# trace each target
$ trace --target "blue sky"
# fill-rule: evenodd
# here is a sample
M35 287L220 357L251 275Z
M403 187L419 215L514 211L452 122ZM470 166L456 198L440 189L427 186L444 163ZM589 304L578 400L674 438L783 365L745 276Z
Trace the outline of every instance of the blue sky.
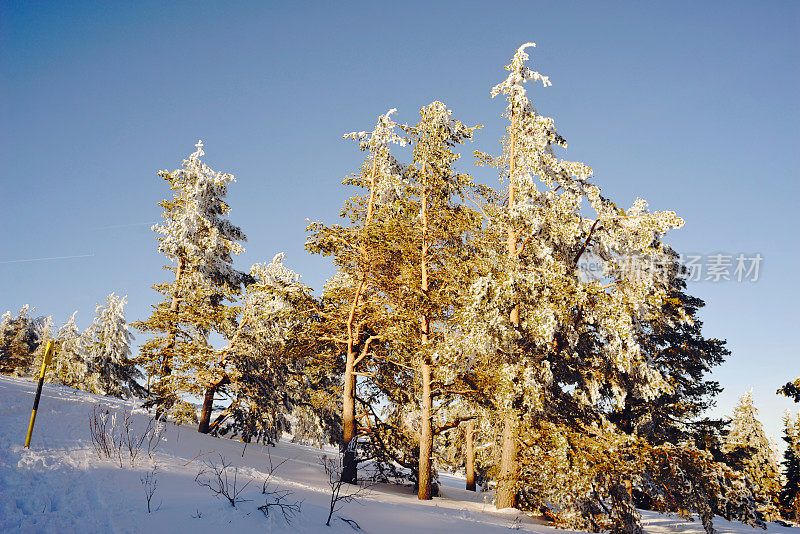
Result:
M553 117L570 144L566 157L590 164L604 193L627 207L640 195L655 209L675 209L687 225L667 238L683 254L763 255L758 282L692 282L689 291L708 302L702 314L706 335L727 339L733 355L712 375L724 385L717 413L730 413L737 398L751 387L767 430L778 440L781 414L792 402L773 394L779 385L800 374L798 291L799 166L800 3L786 2L517 2L223 3L198 5L179 2L94 3L0 2L0 312L29 303L61 325L76 308L81 328L92 322L95 304L112 291L128 295L128 320L144 318L158 297L148 286L167 277L149 226L160 217L156 203L169 193L156 171L176 168L202 137L209 165L238 177L230 192L231 219L248 232L247 252L236 261L242 269L282 251L307 284L319 289L332 271L329 262L303 252L305 218L333 222L348 192L339 184L344 175L357 169L362 157L354 143L341 140L342 133L371 128L378 114L397 106L399 122L415 122L418 108L440 99L466 124L484 124L460 163L479 181L496 183L490 171L472 167L471 150L498 151L503 103L489 98L489 88L504 78L503 67L520 44L534 40L533 68L551 77L553 87L528 91L540 112ZM78 255L71 259L18 261Z

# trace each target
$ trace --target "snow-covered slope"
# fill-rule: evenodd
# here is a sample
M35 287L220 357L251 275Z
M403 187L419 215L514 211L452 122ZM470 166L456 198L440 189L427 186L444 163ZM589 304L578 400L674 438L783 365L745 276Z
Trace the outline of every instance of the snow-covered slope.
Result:
M88 414L97 403L113 411L132 410L131 403L51 385L45 385L30 450L22 448L36 384L26 380L0 377L0 532L50 532L67 533L138 532L219 533L223 531L323 533L353 532L351 526L337 518L326 528L330 490L318 459L324 454L335 456L334 449L324 450L283 442L267 448L198 434L193 428L167 425L164 439L151 460L145 453L133 467L97 457L90 438ZM345 504L338 514L357 521L363 532L379 534L438 533L457 532L461 534L505 532L509 529L550 534L565 532L544 525L514 510L496 511L485 493L466 492L458 476L443 476L442 496L427 502L418 501L410 488L387 485L374 485L362 502ZM238 468L238 484L252 480L240 497L247 500L234 508L194 481L204 459L217 458L220 453ZM270 457L274 465L286 459L273 475L273 488L292 491L289 501L302 501L301 513L288 525L278 513L265 517L257 508L266 501L260 490L267 474ZM702 526L644 511L646 530L650 534L702 533ZM157 489L151 503L156 510L148 514L141 478L151 471L156 464ZM744 526L719 520L717 526L721 533L759 532ZM145 412L134 410L138 429L143 428L149 418ZM771 525L769 531L790 534L800 531Z

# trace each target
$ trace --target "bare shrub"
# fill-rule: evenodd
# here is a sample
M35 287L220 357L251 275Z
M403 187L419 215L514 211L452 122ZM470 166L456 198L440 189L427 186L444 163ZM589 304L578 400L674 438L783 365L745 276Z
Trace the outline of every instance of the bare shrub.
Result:
M238 478L238 467L231 468L232 464L225 457L218 453L218 460L213 458L203 460L204 465L198 473L195 479L196 483L202 487L206 487L218 498L222 495L234 508L238 503L250 501L240 497L241 493L248 487L252 480L247 481L244 485L239 485Z
M154 466L152 470L148 472L142 477L140 479L144 492L146 500L148 514L151 513L151 501L157 489L157 466ZM161 506L161 502L155 510L157 511Z
M166 424L154 417L148 419L148 424L145 431L145 435L147 436L147 453L149 458L152 459L153 454L164 439L164 435L166 431Z
M285 459L274 466L271 456L268 451L268 459L269 463L267 476L262 485L262 495L266 495L266 501L264 505L257 507L268 518L271 511L276 511L281 513L286 523L290 524L293 518L300 513L301 509L302 501L289 500L294 493L288 490L280 490L273 487L273 477L276 470L289 459Z
M89 423L90 435L94 449L99 457L113 458L114 457L111 436L108 426L109 420L109 412L102 409L100 405L95 405L89 415Z
M343 464L341 456L332 458L324 455L318 460L328 478L329 485L331 490L329 513L325 525L330 527L330 522L334 514L340 510L343 505L351 502L355 502L361 504L364 497L369 494L369 489L373 483L369 483L362 481L357 485L350 484L342 480L342 472ZM337 514L337 517L355 530L360 530L360 525L354 520Z
M152 455L163 440L165 425L154 418L148 419L145 429L141 434L137 433L132 413L125 410L120 414L116 412L112 413L106 408L98 404L94 406L89 415L89 423L90 435L95 452L102 458L114 459L122 467L126 457L132 468L145 447L148 457L152 459Z

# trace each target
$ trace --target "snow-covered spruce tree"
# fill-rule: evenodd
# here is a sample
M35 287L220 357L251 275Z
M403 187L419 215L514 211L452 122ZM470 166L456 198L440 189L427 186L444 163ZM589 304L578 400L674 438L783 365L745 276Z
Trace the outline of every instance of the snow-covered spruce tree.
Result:
M38 322L37 329L40 341L39 345L33 354L33 362L27 372L27 374L33 377L38 377L42 364L48 342L54 340L54 336L56 332L52 316L47 316Z
M491 394L494 418L502 427L495 475L498 479L497 506L513 505L518 494L525 496L523 505L552 514L561 525L573 528L607 528L637 533L641 528L631 493L648 472L659 472L659 457L672 454L683 469L703 472L702 491L689 494L677 479L661 477L650 485L650 491L676 493L664 506L682 506L708 517L707 528L714 513L754 523L752 497L731 471L723 473L726 487L719 486L725 466L704 462L711 456L689 445L678 449L667 443L664 450L618 431L606 418L610 405L622 410L626 397L649 400L672 388L651 361L643 341L650 326L661 320L675 274L669 251L659 240L666 231L683 224L672 212L649 213L641 198L625 211L600 195L599 189L588 181L592 171L583 165L559 160L552 149L566 143L555 131L552 120L539 115L526 98L522 84L527 79L550 81L524 67L527 57L522 46L508 67L512 74L493 91L508 96L509 126L502 157L494 158L479 154L480 162L497 166L509 187L499 194L486 187L483 210L486 220L484 242L492 244L479 259L483 273L473 285L474 303L472 314L462 321L482 365L476 365L476 384ZM589 256L601 266L599 277L587 280L580 272L580 261ZM622 445L639 462L610 460ZM689 320L677 300L672 318ZM538 469L544 457L552 469ZM558 434L573 434L566 442ZM581 208L584 198L590 206Z
M781 485L779 469L773 451L760 422L757 418L757 410L753 404L752 391L748 391L740 399L734 410L731 429L724 439L724 450L729 456L734 467L748 477L754 495L765 518L771 520L777 517Z
M133 338L126 322L124 312L127 296L119 297L112 293L107 296L105 305L98 304L96 308L96 317L92 325L87 331L86 349L88 357L88 369L91 376L91 389L96 393L123 398L142 395L145 389L135 380L143 376L131 359L131 351L130 344Z
M341 445L344 455L342 474L343 481L356 483L358 462L354 445L358 433L356 407L357 376L369 365L371 356L391 326L388 320L386 298L378 289L394 276L393 258L397 255L392 249L390 235L399 231L395 222L397 218L392 206L403 193L405 186L405 170L391 154L391 144L406 145L408 141L395 133L396 125L390 116L397 110L392 109L379 117L375 128L370 132L352 132L343 138L358 140L360 150L367 154L359 172L344 178L343 185L359 187L366 192L347 199L340 215L350 220L350 226L333 225L327 226L319 222L310 223L307 230L310 234L305 247L311 253L331 256L338 270L335 276L326 286L318 311L321 321L316 327L316 339L328 345L320 350L328 355L327 366L332 370L342 367L342 422L343 432Z
M782 517L793 520L800 520L800 414L792 416L787 412L783 417L784 429L783 439L787 445L785 450L783 463L784 471L784 483L779 497Z
M498 462L496 504L498 508L513 506L519 488L517 458L523 428L555 413L578 420L591 415L605 385L620 403L627 393L621 380L623 373L637 377L634 394L651 399L657 391L669 388L657 371L650 366L638 343L639 324L659 316L668 287L659 265L666 251L658 238L669 229L681 227L684 222L672 212L647 212L645 201L639 199L626 211L601 196L599 189L588 181L593 171L583 164L559 159L553 149L567 144L555 129L553 120L539 114L528 99L524 85L529 79L551 85L548 78L525 67L529 43L519 48L507 68L509 76L492 90L492 96L503 94L509 102L505 113L509 121L501 157L478 154L479 163L495 166L508 187L499 194L486 187L483 210L485 220L480 276L473 285L473 310L463 330L470 333L476 352L484 352L492 378L496 420L503 421L502 444ZM602 280L584 283L579 275L578 265L584 253L595 255L602 264ZM645 259L640 269L631 269L632 259ZM593 210L593 218L583 215Z
M214 331L223 333L231 329L231 313L224 304L240 291L242 284L249 281L248 275L233 268L233 257L243 251L240 241L246 241L245 233L227 219L230 209L225 201L228 185L235 180L232 175L214 171L199 159L204 155L203 144L199 141L194 152L182 163L182 167L171 172L162 171L157 174L168 183L173 193L173 198L161 201L163 223L152 226L159 242L158 250L172 263L166 269L175 273L174 281L154 285L153 289L165 296L165 301L154 306L150 319L133 324L142 332L156 334L141 346L137 362L155 379L152 388L154 395L149 402L161 409L169 409L182 393L205 394L205 390L214 386L213 382L205 383L197 380L196 376L209 365L216 364L206 358L215 352L207 337ZM203 373L207 379L215 373Z
M720 431L724 425L723 420L700 419L704 412L713 405L714 398L721 390L720 383L704 378L711 368L721 364L730 353L723 340L709 339L702 335L702 322L698 317L698 312L705 304L701 299L686 294L685 269L674 252L669 251L665 259L670 286L659 317L643 323L638 337L641 348L653 365L667 380L672 387L669 391L662 390L653 398L647 400L632 393L625 396L623 406L610 405L607 417L625 432L643 437L655 446L668 442L676 444L692 438L700 447L715 448L721 438ZM626 391L633 392L635 377L624 376Z
M90 330L84 333L80 332L75 322L76 310L67 322L59 329L55 339L54 357L51 372L46 376L50 380L69 387L86 391L91 391L92 378L89 369L89 350L90 340L88 336Z
M10 311L6 311L0 319L0 373L20 376L28 373L31 369L34 362L35 353L47 336L49 318L42 316L31 316L35 309L25 304L20 310L16 316L12 316Z

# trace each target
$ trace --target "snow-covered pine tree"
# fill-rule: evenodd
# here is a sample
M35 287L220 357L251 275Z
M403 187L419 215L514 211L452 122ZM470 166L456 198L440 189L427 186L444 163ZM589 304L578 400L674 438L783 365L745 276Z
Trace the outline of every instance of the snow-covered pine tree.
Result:
M19 376L27 374L32 368L37 350L46 339L49 329L48 325L49 318L42 316L32 316L36 309L24 304L16 316L12 316L10 311L6 311L0 319L0 373Z
M393 264L396 253L391 246L391 237L401 231L396 223L398 219L393 207L406 188L405 168L391 155L391 144L406 145L408 141L395 133L396 124L390 116L397 110L393 109L380 116L372 131L347 133L344 138L358 140L360 150L367 153L359 172L345 177L343 185L361 188L365 193L347 199L340 214L350 220L351 226L325 225L319 222L310 223L307 230L310 234L305 247L311 253L331 256L338 270L333 279L326 284L318 311L321 321L316 327L315 337L326 346L319 351L328 355L327 366L332 370L339 369L342 374L342 422L343 432L341 446L344 453L342 479L349 483L356 483L358 459L354 445L358 434L356 398L357 378L370 363L371 355L376 351L392 326L388 319L386 294L379 291L397 270Z
M209 428L213 433L225 435L231 433L247 441L252 440L274 443L283 431L290 431L290 419L297 419L296 407L310 403L322 413L330 407L314 404L315 370L307 365L308 341L303 333L307 322L313 319L314 301L309 288L299 282L300 276L283 264L284 254L280 252L269 264L254 264L250 272L253 282L246 287L238 325L227 346L219 351L220 367L225 371L223 387L213 389L228 396L230 403ZM312 422L304 421L303 427L309 438L324 441L325 429L311 430Z
M49 341L54 340L55 328L51 315L40 319L37 325L38 336L41 342L33 354L33 362L28 371L27 374L33 377L37 377L41 369L47 345ZM49 369L52 370L51 366Z
M539 115L525 95L524 81L538 80L549 86L549 79L524 67L527 44L520 48L507 69L512 72L492 93L507 95L509 124L501 157L478 154L479 162L497 167L509 188L498 193L485 187L482 211L486 220L482 241L487 244L477 261L473 311L461 321L467 340L473 344L475 383L492 398L493 410L485 414L499 424L496 470L498 507L513 505L518 494L524 495L524 506L557 514L557 522L568 527L639 532L641 527L631 493L648 470L659 473L664 461L680 463L684 471L702 473L701 492L686 492L686 480L659 478L650 489L675 494L675 500L665 504L669 511L693 510L701 514L710 533L714 513L758 524L750 493L724 465L712 462L711 455L690 445L657 447L619 432L606 418L610 406L620 410L628 397L647 401L672 390L667 378L648 355L646 326L662 322L674 274L670 252L661 242L662 234L683 224L672 212L648 213L646 201L639 199L626 211L600 195L600 190L589 181L591 170L583 164L558 160L553 149L566 144L550 119ZM587 256L600 265L600 276L587 280L578 268ZM670 317L679 321L690 320L680 300L673 300ZM627 451L620 462L615 451Z
M539 114L526 95L525 81L541 81L546 88L550 79L528 69L526 48L535 45L528 43L519 48L507 68L508 78L492 89L491 96L504 95L508 103L505 113L509 121L501 157L478 154L480 164L495 165L508 188L498 194L486 187L483 210L486 220L483 241L487 244L480 259L481 276L473 283L473 319L464 330L472 336L476 352L483 352L490 361L482 367L493 371L496 418L503 426L496 498L497 508L514 506L518 484L517 456L525 425L534 429L545 415L557 415L577 421L592 414L606 387L617 403L627 395L621 379L623 372L636 376L635 392L646 399L668 386L642 353L637 337L639 322L659 316L668 287L659 264L666 251L658 238L668 230L684 224L673 212L647 212L647 203L640 198L626 211L601 196L599 189L588 181L593 171L584 164L558 159L553 148L566 146L565 140L556 132L553 120ZM603 279L587 283L580 278L578 265L584 253L596 255L602 265ZM581 204L585 198L595 217L589 218ZM643 259L638 269L631 269L632 260Z
M454 165L459 156L451 148L470 139L477 127L468 127L452 118L452 114L443 103L436 101L420 109L420 121L414 126L404 128L413 140L413 161L408 173L410 182L409 213L414 219L413 229L404 241L404 261L407 271L419 273L405 280L397 315L408 321L419 321L419 340L409 363L416 369L419 418L418 499L432 499L433 455L434 439L438 429L434 396L444 395L447 388L446 380L436 372L439 367L447 366L446 358L454 353L446 349L449 340L444 334L464 280L464 260L468 257L467 236L479 226L479 218L475 212L463 204L467 190L474 186L469 175L455 172ZM447 421L440 426L449 428L454 423Z
M783 463L784 471L784 483L780 495L780 504L782 517L793 520L800 520L800 414L793 416L787 411L783 418L784 428L783 439L787 445L785 450Z
M732 428L724 438L724 450L733 460L733 466L749 478L751 488L761 511L768 521L777 517L781 487L779 469L772 449L761 424L757 417L757 410L753 403L752 390L744 394L735 408L732 419Z
M184 393L203 394L216 383L197 381L197 375L215 365L213 348L207 340L213 331L230 334L232 311L226 309L225 302L231 300L250 279L248 275L233 268L233 257L244 250L239 242L247 239L242 230L226 219L231 209L225 201L228 185L235 180L231 174L216 172L200 160L204 154L202 141L198 141L195 152L182 162L182 167L171 172L162 171L157 174L168 183L173 193L173 198L161 201L163 223L152 226L159 242L158 250L173 264L165 268L175 273L174 281L153 286L166 300L152 307L154 311L148 320L135 322L133 326L143 332L155 334L141 348L136 361L155 380L151 388L155 394L149 403L166 410ZM221 372L203 372L208 380Z
M88 330L88 367L92 377L92 387L95 393L123 398L134 396L141 396L145 389L135 380L143 376L131 359L131 350L130 345L133 338L125 319L124 308L128 296L119 297L112 293L107 296L105 305L98 304L96 308L96 317L92 325Z

